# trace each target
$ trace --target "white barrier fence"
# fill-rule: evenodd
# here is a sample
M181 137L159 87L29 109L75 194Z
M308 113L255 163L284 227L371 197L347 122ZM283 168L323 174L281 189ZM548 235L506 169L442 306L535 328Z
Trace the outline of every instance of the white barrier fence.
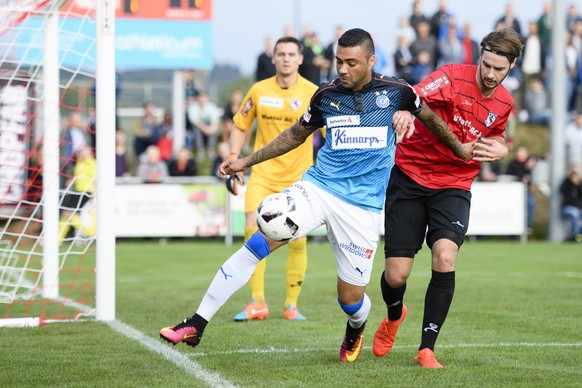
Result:
M186 179L168 179L164 184L143 184L136 180L118 180L115 195L115 228L117 237L172 237L223 236L230 242L233 236L242 236L244 232L244 191L236 197L228 195L222 181L211 177L197 177ZM500 182L490 183L474 182L472 190L472 207L468 235L501 236L506 235L521 236L524 240L527 236L526 219L526 188L522 182ZM323 234L319 230L314 234Z

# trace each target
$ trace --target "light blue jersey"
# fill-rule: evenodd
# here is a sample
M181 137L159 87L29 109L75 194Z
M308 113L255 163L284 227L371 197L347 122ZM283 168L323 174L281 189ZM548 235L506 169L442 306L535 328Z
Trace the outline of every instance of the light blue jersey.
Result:
M303 179L314 183L319 187L349 203L362 208L380 213L384 205L385 194L395 155L396 135L392 125L393 114L398 110L407 110L415 114L421 110L421 101L411 87L402 80L373 73L372 80L359 91L348 90L337 80L321 86L312 98L309 109L300 120L301 125L308 127L318 127L326 126L326 142L319 151L316 164L303 175Z

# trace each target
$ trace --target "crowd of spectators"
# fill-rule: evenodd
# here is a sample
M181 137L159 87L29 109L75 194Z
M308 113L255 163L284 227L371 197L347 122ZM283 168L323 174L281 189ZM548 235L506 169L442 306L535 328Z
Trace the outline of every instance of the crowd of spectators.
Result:
M137 160L136 166L147 164L146 149L157 146L160 159L167 166L169 175L214 175L212 163L220 159L219 150L228 140L234 114L239 110L245 91L236 89L226 104L219 108L206 92L194 82L193 72L186 72L186 139L181 150L174 153L171 112L167 111L160 123L153 115L154 107L151 103L144 104L144 114L135 127L133 154ZM437 67L447 63L477 64L480 52L479 39L473 36L471 23L460 24L444 0L440 0L434 12L425 12L422 0L414 0L409 15L400 16L393 37L375 37L378 42L394 38L395 50L387 55L378 43L376 71L395 75L412 84L417 83ZM509 123L506 137L515 152L520 144L512 144L516 123L520 122L526 125L549 126L551 118L551 85L552 63L551 36L552 10L551 1L546 1L540 11L539 16L531 20L520 20L511 2L507 3L497 19L491 21L491 28L511 27L521 35L525 46L517 65L504 82L504 86L514 95L514 113ZM575 3L568 6L566 46L566 97L569 122L565 131L567 146L567 164L582 163L582 17ZM345 31L342 25L336 25L333 39L326 43L321 41L318 32L306 24L298 36L304 45L303 52L304 59L299 71L301 75L317 84L337 77L334 54L338 37ZM274 37L268 34L264 41L264 50L257 55L255 80L259 81L275 74L272 62ZM498 175L508 175L507 166L489 165L483 167L482 180L495 180ZM120 165L131 165L120 156L127 158L126 144L117 144L116 149ZM118 167L118 176L128 175L128 168ZM248 153L252 147L250 135L243 151ZM285 27L283 34L295 35L291 28ZM124 139L118 137L117 142L125 143ZM74 124L68 132L74 133Z

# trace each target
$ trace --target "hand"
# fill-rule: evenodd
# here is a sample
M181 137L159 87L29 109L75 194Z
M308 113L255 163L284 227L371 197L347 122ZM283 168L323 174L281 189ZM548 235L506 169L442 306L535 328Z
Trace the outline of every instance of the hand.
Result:
M395 130L397 136L399 137L405 135L407 139L411 136L415 129L414 122L414 118L411 112L405 111L396 111L393 116L392 123Z
M474 156L475 149L477 142L477 140L474 141L469 143L463 143L462 146L464 150L464 154L462 158L460 158L466 161L476 160Z
M494 139L480 138L478 142L475 144L475 148L473 151L473 160L484 162L489 162L498 161L503 159L508 155L508 150L506 146L502 143Z
M238 187L244 185L244 175L242 172L246 168L243 163L241 159L237 159L238 155L232 153L227 160L222 163L219 167L219 175L225 179L225 183L228 191L235 195L239 194L238 193Z
M238 195L238 187L244 185L244 177L243 173L239 172L232 175L225 175L224 177L227 190L234 195Z

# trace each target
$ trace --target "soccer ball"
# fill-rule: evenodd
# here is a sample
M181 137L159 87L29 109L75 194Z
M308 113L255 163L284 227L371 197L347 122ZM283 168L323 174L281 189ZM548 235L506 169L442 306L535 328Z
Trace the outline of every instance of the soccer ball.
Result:
M286 241L294 237L299 232L299 226L302 222L301 214L296 208L295 200L287 194L283 193L276 193L268 196L262 201L257 210L257 221L260 231L270 239L274 241Z

